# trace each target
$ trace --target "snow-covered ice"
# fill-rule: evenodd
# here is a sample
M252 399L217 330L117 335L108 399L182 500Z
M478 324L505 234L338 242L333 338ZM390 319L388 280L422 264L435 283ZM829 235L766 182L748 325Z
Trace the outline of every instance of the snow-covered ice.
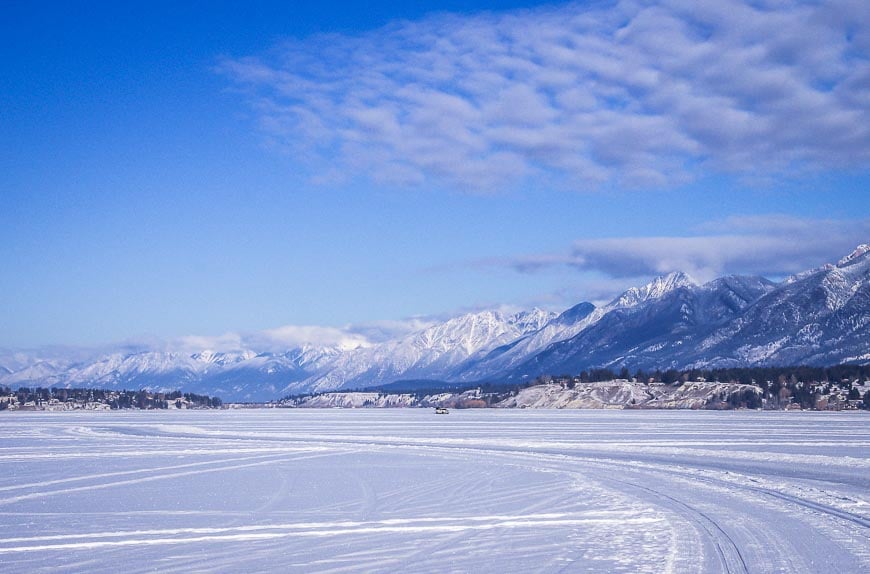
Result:
M554 411L498 410L453 411L445 417L423 409L271 410L230 411L7 413L0 418L0 571L5 572L618 572L870 572L870 418L864 414L661 411Z

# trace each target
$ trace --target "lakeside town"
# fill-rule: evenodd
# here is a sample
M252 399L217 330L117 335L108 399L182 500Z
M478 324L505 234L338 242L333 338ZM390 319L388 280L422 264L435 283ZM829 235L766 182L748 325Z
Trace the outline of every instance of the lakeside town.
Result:
M7 387L0 387L0 411L46 411L142 409L147 410L156 409L175 410L220 408L224 405L220 398L178 391L166 392L154 392L147 390L104 390L100 389L30 388L24 387L14 390Z

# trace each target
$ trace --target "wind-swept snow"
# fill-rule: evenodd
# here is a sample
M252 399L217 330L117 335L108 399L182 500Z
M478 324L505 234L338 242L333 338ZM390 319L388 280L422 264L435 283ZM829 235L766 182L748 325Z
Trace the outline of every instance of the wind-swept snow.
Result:
M248 411L7 414L0 418L0 569L5 573L45 571L118 572L526 572L861 572L870 569L870 427L862 414L727 412L474 410L437 417L429 409L271 410Z

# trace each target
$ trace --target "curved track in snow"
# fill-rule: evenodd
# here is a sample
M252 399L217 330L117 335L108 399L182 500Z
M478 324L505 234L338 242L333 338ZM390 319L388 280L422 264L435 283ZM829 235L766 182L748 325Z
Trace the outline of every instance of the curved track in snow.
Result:
M337 572L656 572L685 573L866 572L870 565L870 419L859 414L652 412L455 411L443 418L421 410L326 411L17 414L0 418L0 570L6 572L65 571L110 572L262 571Z

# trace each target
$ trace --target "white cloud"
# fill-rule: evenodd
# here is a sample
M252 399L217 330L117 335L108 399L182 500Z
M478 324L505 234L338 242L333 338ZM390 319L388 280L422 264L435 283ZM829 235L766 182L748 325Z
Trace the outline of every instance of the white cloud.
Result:
M324 35L282 44L267 55L223 60L219 70L250 95L265 132L309 162L314 175L332 181L338 173L402 185L437 180L467 190L487 190L533 177L546 177L577 184L658 185L684 181L708 170L757 175L797 170L867 168L870 158L870 13L862 0L804 1L666 0L659 2L624 1L589 6L578 4L464 17L440 15L413 22L399 22L362 35Z
M256 352L281 352L309 345L347 349L366 347L423 329L433 324L433 319L414 317L404 320L388 320L342 326L294 325L287 325L265 330L241 333L229 332L216 336L188 335L169 340L153 338L127 342L124 347L131 352L154 350L164 351L177 350L191 354L204 351L219 352L230 352L244 350L252 350Z
M757 274L769 277L779 277L803 271L822 264L837 261L857 246L870 240L870 219L845 220L797 218L783 215L730 217L720 221L712 221L696 227L694 235L584 239L576 241L567 253L526 256L502 261L520 272L534 272L550 267L566 265L582 271L596 271L615 279L648 277L683 270L699 280L706 281L725 274Z
M356 335L364 337L372 343L378 343L403 337L410 334L427 328L433 325L437 320L432 317L414 317L404 320L381 320L348 326L347 329Z
M181 349L185 352L190 353L202 352L208 350L214 352L225 352L239 350L244 348L244 344L243 337L237 333L229 332L224 334L215 336L190 335L180 337L172 342L162 341L152 341L146 346L162 350L168 350L172 348Z
M300 347L307 345L322 346L333 346L345 349L350 349L358 347L369 346L370 342L363 336L341 328L318 326L306 326L288 325L259 332L247 337L247 344L261 348L265 347L272 348L276 347L286 349Z

